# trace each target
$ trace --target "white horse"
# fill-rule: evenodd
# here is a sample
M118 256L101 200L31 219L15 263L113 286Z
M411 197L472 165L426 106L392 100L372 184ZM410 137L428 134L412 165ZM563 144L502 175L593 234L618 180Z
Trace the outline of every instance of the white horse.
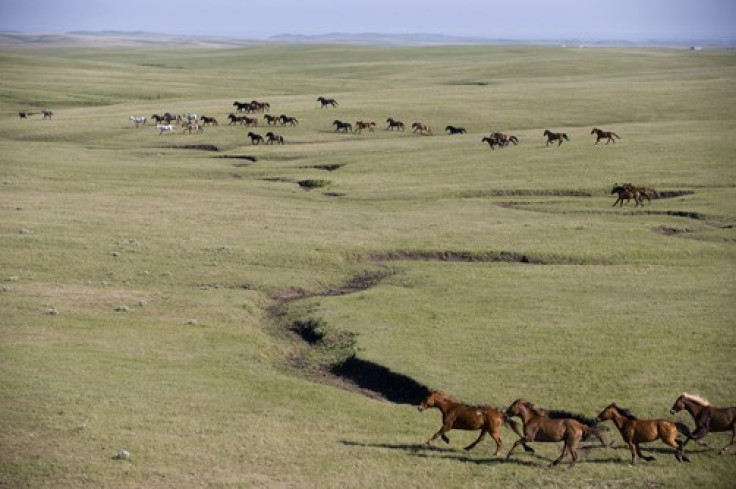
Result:
M147 121L147 117L137 116L130 116L130 121L135 124L136 127L139 127L141 125L145 125Z
M170 124L166 125L160 124L156 126L156 128L159 132L159 136L164 133L174 133L175 129L173 125Z
M189 123L194 123L198 122L199 119L198 114L194 113L188 113L184 115L183 116L183 120L184 119Z
M194 122L190 122L184 126L184 128L183 132L187 132L188 130L189 134L191 134L193 130L194 131L198 133L202 133L204 132L204 128L201 124Z

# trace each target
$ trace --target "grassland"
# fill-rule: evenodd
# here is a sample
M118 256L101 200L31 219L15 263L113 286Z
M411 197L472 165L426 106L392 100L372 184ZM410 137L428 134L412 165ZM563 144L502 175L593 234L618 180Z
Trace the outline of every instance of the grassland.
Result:
M460 449L476 435L453 431L450 444L430 449L421 445L440 425L439 414L365 395L325 376L326 368L352 354L469 402L507 406L516 398L592 416L614 400L643 417L664 417L680 391L697 392L718 405L736 405L735 254L736 57L732 51L530 47L388 48L296 45L211 49L189 48L6 48L0 51L0 310L0 487L283 487L306 488L423 487L732 487L735 454L689 445L692 464L678 464L664 444L649 445L658 460L631 468L626 447L586 449L576 469L545 469L558 447L537 443L537 455L516 454L509 463L493 456L492 442L465 453ZM275 129L287 139L284 146L250 146L243 127L228 127L225 121L234 100L268 100L274 113L298 117L300 126ZM135 129L128 117L165 112L211 114L221 121L203 134L158 135L150 125ZM628 180L673 194L638 208L612 208L611 185ZM433 136L385 131L383 121L389 117L432 124ZM493 152L479 140L493 129L514 133L522 144ZM295 321L312 321L328 341L311 347L290 331ZM337 134L332 120L375 120L376 132ZM615 144L594 146L593 126L614 130L623 138ZM572 140L559 147L544 147L544 128L567 131ZM53 109L53 120L18 119L18 110ZM345 294L330 293L365 275L381 278ZM320 95L338 98L338 109L321 109L315 98ZM466 127L467 135L449 136L442 132L447 124ZM726 433L708 436L711 448L727 444ZM299 181L324 180L325 186L305 191ZM516 436L504 428L504 454ZM112 459L120 448L131 451L129 460Z

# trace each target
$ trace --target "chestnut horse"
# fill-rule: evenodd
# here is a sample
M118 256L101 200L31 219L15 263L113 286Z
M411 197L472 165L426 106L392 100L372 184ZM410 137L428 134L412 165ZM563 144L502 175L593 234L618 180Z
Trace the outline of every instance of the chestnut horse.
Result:
M371 132L374 132L375 122L371 121L361 121L363 120L356 121L355 125L356 129L355 132L361 133L363 129L367 129Z
M446 433L452 429L471 430L481 430L480 434L474 442L464 448L466 450L471 450L489 433L496 444L496 457L501 449L502 441L499 435L499 428L504 424L509 425L517 434L521 436L518 425L505 414L490 406L473 406L454 401L452 398L442 392L434 390L430 392L428 396L417 408L420 412L430 408L436 408L441 411L443 420L440 428L425 444L430 445L440 436L445 443L450 443ZM524 445L525 450L534 450Z
M558 146L560 146L564 140L570 141L566 133L554 133L547 129L544 131L543 135L547 137L547 141L546 145L548 146L551 142L558 141Z
M610 142L616 142L615 139L620 139L620 137L615 133L611 131L604 131L597 128L592 128L591 135L595 134L597 137L595 144L598 144L601 139L606 139L606 145Z
M675 457L680 462L690 462L689 458L684 455L683 443L677 439L678 431L690 437L690 432L685 424L663 419L643 420L639 419L626 409L619 407L613 402L597 415L600 421L613 420L623 439L629 446L632 456L632 466L636 463L637 456L647 461L653 461L655 457L644 456L641 451L640 443L652 442L660 439L665 443L675 449Z
M728 448L733 445L736 439L736 407L714 407L704 398L691 394L683 393L676 400L670 410L670 414L674 414L684 409L688 411L695 421L696 427L692 434L683 444L683 448L690 439L699 440L703 438L708 432L723 432L731 430L732 434L730 443L723 447L720 451L721 454L725 453Z
M432 132L431 128L429 125L419 122L415 122L413 123L412 124L412 132L418 132L421 134L426 135L430 135Z
M576 464L578 457L578 444L583 437L592 435L597 437L605 447L605 443L599 431L595 428L584 424L572 418L552 418L542 414L543 410L537 408L529 402L523 399L518 399L505 411L508 417L517 416L522 419L524 426L524 435L514 443L506 458L510 457L518 445L536 441L541 442L564 442L561 455L548 465L551 467L559 464L568 450L572 459L571 468Z
M642 197L647 199L651 203L651 197L658 197L656 190L652 188L642 187L637 187L630 183L626 183L622 185L631 191L636 192L640 195L640 199L643 206L643 200L641 200Z

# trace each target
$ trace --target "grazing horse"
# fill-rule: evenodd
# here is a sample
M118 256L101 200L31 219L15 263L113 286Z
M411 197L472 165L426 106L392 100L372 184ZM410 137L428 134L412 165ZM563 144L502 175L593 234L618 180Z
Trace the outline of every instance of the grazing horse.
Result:
M440 436L445 443L450 443L446 433L452 429L469 430L481 430L480 434L474 442L464 448L469 451L484 439L486 434L490 434L496 444L496 450L493 454L497 456L501 448L502 441L499 435L499 430L502 425L507 424L521 437L517 423L501 412L491 406L473 406L457 402L447 395L439 391L431 391L428 396L417 408L420 412L430 408L437 408L442 414L442 426L425 444L430 445ZM534 450L524 445L525 449L533 451Z
M547 137L547 146L554 141L558 141L558 146L560 146L564 140L570 141L566 133L558 133L552 132L548 129L544 131L543 135Z
M332 106L333 108L340 104L333 98L329 98L321 97L321 96L316 99L321 103L321 108L326 108L324 107Z
M284 126L288 124L288 125L295 126L299 124L299 121L294 117L287 116L283 114L279 116L280 125Z
M251 144L256 145L257 145L264 141L263 137L261 135L253 133L254 132L248 132L247 136L251 139Z
M600 412L597 417L600 421L613 420L623 439L629 446L632 456L632 466L636 463L637 456L647 461L651 461L656 458L652 456L648 457L642 454L639 444L655 441L659 439L675 449L675 457L680 462L691 462L684 454L682 442L677 439L678 432L682 432L686 436L690 437L690 432L685 424L663 419L643 420L639 419L626 409L620 407L613 403Z
M725 453L728 448L736 442L736 407L715 407L711 405L709 401L701 397L691 394L683 393L676 400L670 410L670 414L674 414L684 409L688 411L695 421L696 426L692 434L683 444L683 448L690 439L699 440L703 438L708 432L724 432L730 430L732 434L730 442L720 450L721 454Z
M597 429L586 425L573 418L552 418L545 415L543 410L537 408L529 402L523 399L518 399L505 411L508 417L517 416L522 418L524 435L514 443L506 458L510 457L519 444L534 442L564 442L561 455L548 465L551 467L559 464L568 450L572 459L571 468L576 464L578 457L578 444L583 437L592 435L597 437L605 447L605 442Z
M432 132L431 128L429 125L419 122L414 122L412 125L412 132L418 132L421 134L426 135L430 135Z
M339 132L341 131L347 133L348 131L352 132L352 124L338 120L334 120L332 124L333 125L335 126L335 132Z
M615 133L611 131L604 131L597 128L592 128L591 135L595 134L597 138L595 144L598 144L601 139L606 139L606 144L609 144L609 142L616 142L615 139L620 139L620 137Z
M146 117L138 116L130 116L129 119L136 127L140 127L141 125L145 125L147 120Z
M623 206L624 200L628 202L633 199L635 202L635 207L641 205L643 208L643 204L641 195L635 188L625 186L616 185L611 189L611 194L618 194L617 200L614 202L613 206L619 205L621 207Z
M371 132L374 132L375 122L371 121L356 121L355 126L355 132L361 133L363 129L367 129Z
M269 131L269 132L266 133L266 143L264 144L273 144L274 142L282 145L284 144L284 140L283 136L281 136Z
M216 118L214 117L210 117L203 115L200 118L200 119L203 125L207 125L209 124L214 126L218 126L218 122Z
M175 131L175 127L173 125L169 124L158 124L156 127L160 137L163 133L172 133Z
M405 130L405 126L403 122L394 119L390 117L386 120L387 124L387 130L392 130L392 132L395 128L397 130L404 131Z
M449 132L450 135L457 134L462 134L466 133L466 132L465 128L461 127L457 127L450 125L448 125L445 129L445 131Z
M491 150L495 150L495 146L500 145L500 142L495 137L491 136L487 137L483 137L480 142L487 142Z
M41 110L41 114L43 115L42 119L51 119L53 115L54 115L52 111L48 110Z

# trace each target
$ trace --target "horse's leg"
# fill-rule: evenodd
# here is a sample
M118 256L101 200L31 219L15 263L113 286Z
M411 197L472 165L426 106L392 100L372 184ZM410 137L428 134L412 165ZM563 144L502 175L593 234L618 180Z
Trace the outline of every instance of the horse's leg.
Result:
M449 439L447 438L445 434L445 433L450 430L448 429L443 425L425 444L429 446L439 437L442 437L443 441L445 441L445 443L449 443Z
M472 449L485 438L487 432L486 428L482 428L484 429L481 429L481 432L477 439L472 443L464 448L464 450L469 451Z
M657 459L653 456L644 456L642 452L639 443L635 444L637 455L644 460L648 462Z
M640 448L637 445L630 441L628 443L632 456L631 466L636 465L636 458L638 454L641 458Z
M494 456L498 456L501 450L502 442L502 441L497 431L493 431L495 432L491 432L491 436L495 442L496 444L496 449L494 453Z
M518 445L527 443L532 441L534 441L530 439L525 435L517 440L509 451L506 458L508 460L511 456L513 452L517 447Z
M568 443L569 442L565 441L562 448L560 456L548 465L548 467L553 467L559 464L564 457L565 454L568 448Z
M730 442L719 451L719 454L725 454L728 448L733 445L736 441L736 424L732 429L732 437Z

